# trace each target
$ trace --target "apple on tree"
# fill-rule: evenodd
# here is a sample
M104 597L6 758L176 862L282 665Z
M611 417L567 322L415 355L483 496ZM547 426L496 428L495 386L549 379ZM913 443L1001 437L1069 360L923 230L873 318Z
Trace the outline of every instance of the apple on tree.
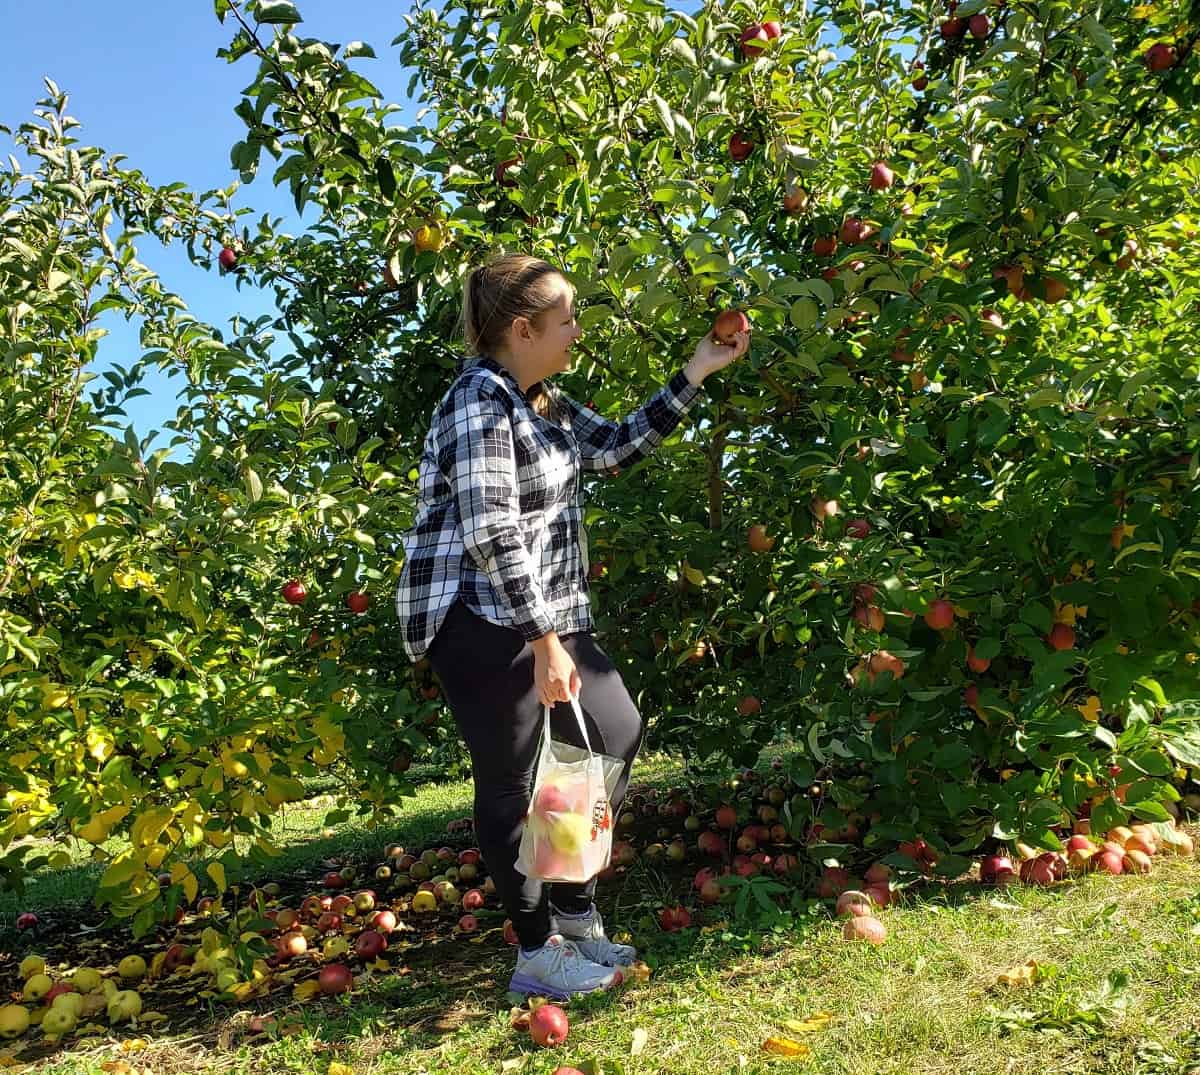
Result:
M755 144L747 134L741 131L736 131L730 137L728 144L728 153L735 162L742 162L754 152Z

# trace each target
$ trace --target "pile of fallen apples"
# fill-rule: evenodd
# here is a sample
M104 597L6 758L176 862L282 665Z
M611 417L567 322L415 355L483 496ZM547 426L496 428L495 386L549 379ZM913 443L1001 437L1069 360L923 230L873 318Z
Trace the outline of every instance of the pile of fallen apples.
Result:
M980 880L986 884L1002 885L1018 881L1033 885L1048 886L1065 879L1071 872L1077 874L1093 871L1117 875L1124 873L1146 874L1151 870L1153 857L1160 853L1190 857L1194 855L1194 840L1174 822L1120 826L1110 829L1099 844L1092 838L1089 820L1081 819L1075 823L1073 833L1066 841L1064 851L1040 851L1017 842L1018 865L1007 855L990 855L980 862Z
M458 914L457 933L472 933L480 927L475 913L496 890L477 849L430 848L417 857L393 844L385 849L385 862L374 870L375 881L390 885L392 896L383 898L372 888L341 892L358 876L352 865L327 872L320 881L327 891L310 893L292 907L280 902L280 886L272 882L251 890L241 907L228 915L220 901L208 896L198 900L193 913L195 920L215 923L202 929L198 946L175 941L147 959L141 955L128 955L113 969L78 968L55 981L48 975L44 957L30 954L21 963L21 1002L0 1007L0 1038L18 1038L34 1025L53 1041L105 1019L111 1024L137 1021L143 1014L143 995L134 987L177 974L199 977L198 994L220 1000L243 1001L267 992L281 967L299 973L316 970L316 988L327 996L351 990L355 975L347 959L367 965L386 952L393 932L417 929L409 923L443 912ZM230 937L246 941L257 936L269 943L269 954L253 960L250 974L245 974ZM186 911L177 922L191 924Z
M479 913L496 893L478 848L429 847L416 854L391 844L373 871L373 888L350 889L358 878L356 867L328 861L319 892L282 898L279 884L261 884L230 912L221 901L206 896L179 920L202 927L197 945L175 940L159 952L125 956L115 968L79 968L53 981L40 956L30 956L21 963L21 1002L0 1007L0 1037L15 1038L36 1025L49 1037L62 1037L106 1017L109 1023L137 1022L143 1011L138 987L172 975L198 976L197 993L221 1001L244 1002L301 977L309 990L332 996L353 989L353 964L373 965L402 934L449 930L454 935L472 934L480 929ZM825 831L813 817L824 786L799 787L775 768L769 775L746 769L725 784L686 789L633 788L617 815L612 860L599 879L612 882L640 862L669 874L691 876L683 902L665 901L657 911L657 924L668 934L689 928L702 909L730 900L729 878L765 875L806 887L815 880L815 896L833 902L846 938L880 944L887 934L876 913L894 903L905 884L930 876L939 859L936 849L920 838L899 844L905 867L875 860L857 875L842 855L864 858L862 832L872 821L850 813L842 831ZM986 884L1052 885L1072 874L1093 870L1112 874L1149 872L1155 854L1194 855L1193 841L1174 821L1115 828L1094 840L1088 819L1079 819L1061 851L1040 851L1017 842L1013 853L990 853L979 862L979 879ZM249 968L234 949L233 937L267 947ZM471 820L465 817L448 826L451 832L470 832ZM510 921L504 921L504 940L518 943ZM29 912L21 918L32 933L37 918ZM837 858L822 858L831 845L840 845Z

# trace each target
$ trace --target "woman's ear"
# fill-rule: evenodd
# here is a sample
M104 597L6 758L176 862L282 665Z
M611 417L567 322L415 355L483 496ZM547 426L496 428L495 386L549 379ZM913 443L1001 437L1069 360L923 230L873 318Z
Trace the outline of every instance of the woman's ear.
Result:
M523 317L518 317L514 319L510 328L510 335L511 339L526 342L532 342L534 337L532 324L529 318Z

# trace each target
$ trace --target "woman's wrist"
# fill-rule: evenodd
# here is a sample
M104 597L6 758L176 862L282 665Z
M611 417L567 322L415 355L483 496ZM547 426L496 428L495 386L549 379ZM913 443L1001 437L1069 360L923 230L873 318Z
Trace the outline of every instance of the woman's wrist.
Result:
M683 372L688 381L695 387L700 387L704 381L705 374L695 366L694 362L690 361L685 367Z

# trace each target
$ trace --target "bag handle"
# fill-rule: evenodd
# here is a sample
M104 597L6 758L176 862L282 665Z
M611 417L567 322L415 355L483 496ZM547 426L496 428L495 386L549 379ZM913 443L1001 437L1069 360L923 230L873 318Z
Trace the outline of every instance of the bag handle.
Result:
M594 756L583 715L576 695L570 693L569 698L586 748L590 758ZM544 737L547 742L552 738L550 724L551 706L544 706Z

